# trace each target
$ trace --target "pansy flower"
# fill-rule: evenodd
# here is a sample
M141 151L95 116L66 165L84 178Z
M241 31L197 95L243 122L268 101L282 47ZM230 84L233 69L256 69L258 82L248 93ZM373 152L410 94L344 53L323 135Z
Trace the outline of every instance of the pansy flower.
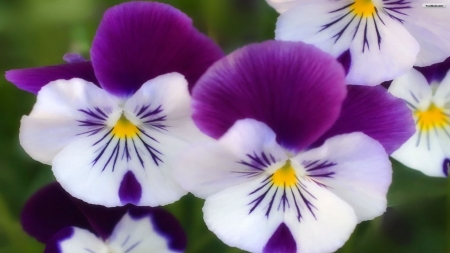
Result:
M202 138L202 134L194 125L191 118L189 88L210 65L222 56L221 50L209 39L194 28L191 19L177 9L165 4L134 1L113 7L106 11L94 39L91 51L92 61L84 61L75 55L69 55L65 57L70 63L57 66L7 71L6 78L21 88L38 94L36 103L30 115L22 117L20 135L21 145L31 157L43 163L50 164L57 180L70 194L87 202L109 206L116 206L132 203L136 205L156 206L172 203L186 193L171 177L173 157L192 140Z
M403 115L409 110L402 101L388 94L384 87L346 86L344 70L334 58L313 46L302 43L269 41L263 43L250 45L238 50L214 64L200 79L193 90L193 117L200 129L218 140L213 143L193 147L180 158L181 167L175 169L176 178L183 187L199 197L206 199L203 211L206 224L224 243L252 252L331 252L343 245L358 222L371 219L382 214L386 207L386 194L391 181L391 164L387 155L396 149L413 134L414 129L411 115Z
M422 5L430 2L425 0L295 0L266 0L281 14L278 19L276 27L276 40L299 41L313 44L336 57L342 62L348 72L346 79L348 84L377 85L384 81L391 80L405 73L414 66L427 66L445 60L450 54L450 32L449 28L450 16L446 8L426 8ZM438 1L442 5L450 5L450 0Z
M425 175L443 177L448 176L450 165L450 70L450 58L442 63L423 68L413 69L406 74L394 80L389 88L389 92L395 96L404 100L410 109L416 125L416 133L396 151L391 156L410 168L422 171Z
M160 208L126 206L113 208L108 208L101 206L91 205L76 199L67 194L58 183L53 183L42 188L29 199L23 209L21 216L21 222L25 231L42 243L46 244L45 253L77 253L81 252L92 253L112 252L119 253L168 253L183 252L186 247L186 236L179 222L168 212Z

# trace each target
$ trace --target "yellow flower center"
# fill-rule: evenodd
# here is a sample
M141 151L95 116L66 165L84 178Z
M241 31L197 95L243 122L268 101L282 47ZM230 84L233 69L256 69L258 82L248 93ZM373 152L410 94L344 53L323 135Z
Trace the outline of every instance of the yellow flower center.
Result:
M122 114L121 116L114 127L112 131L112 133L115 137L120 138L131 137L135 137L139 131L137 127L132 123Z
M287 160L285 164L285 165L280 168L274 173L272 177L272 181L275 186L282 187L287 187L294 186L297 182L296 174L293 168L292 169L291 161Z
M414 112L414 114L417 119L417 125L420 131L429 131L434 128L442 128L449 124L449 121L447 120L447 116L443 111L443 109L438 107L432 103L431 103L428 109L424 111L422 111L418 110Z
M375 12L375 7L372 1L373 0L355 0L354 4L352 5L353 9L353 13L360 16L365 17L371 17Z

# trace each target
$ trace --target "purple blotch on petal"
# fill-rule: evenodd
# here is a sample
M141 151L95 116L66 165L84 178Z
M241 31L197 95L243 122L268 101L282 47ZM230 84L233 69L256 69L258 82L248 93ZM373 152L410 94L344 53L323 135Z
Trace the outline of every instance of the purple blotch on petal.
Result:
M382 144L388 154L392 154L396 150L415 133L415 124L410 110L404 101L391 95L386 89L380 86L368 87L370 86L348 85L348 90L347 97L342 107L341 114L334 125L316 142L312 146L317 147L323 144L327 139L337 135L355 132L361 132L376 140Z
M49 241L46 245L46 249L45 247L44 253L63 253L60 245L62 241L66 240L73 236L74 232L74 228L72 227L65 227L54 235Z
M215 63L199 80L192 91L193 103L193 118L198 127L205 133L214 138L220 138L238 119L252 118L266 124L276 133L278 142L286 148L294 150L300 150L309 145L329 129L339 115L342 103L346 95L345 76L343 68L334 58L311 45L299 42L267 41L262 43L247 45Z
M424 67L413 67L422 73L424 75L430 85L432 82L436 82L440 83L443 80L447 73L450 69L450 57L445 60L445 61L428 66Z
M444 173L447 178L448 176L448 175L450 167L450 159L446 158L443 163L443 173Z
M84 57L77 53L67 53L63 56L63 60L67 62L68 63L74 63L87 61L84 58Z
M350 50L345 50L337 59L337 60L343 67L346 74L348 74L351 64L351 55Z
M67 194L58 183L52 183L37 191L26 203L22 210L21 217L21 223L24 230L39 241L45 243L56 233L65 227L74 226L92 230L90 225L83 215L72 201L70 195Z
M177 72L184 75L191 87L210 65L223 56L221 49L210 39L195 29L192 25L192 20L185 14L169 5L160 3L139 1L132 1L115 6L106 11L94 39L91 54L95 72L103 88L109 92L118 96L125 97L130 96L147 81L160 75L172 72Z
M121 201L122 204L138 204L141 198L142 192L142 188L140 184L137 180L133 172L132 171L128 171L124 176L121 182L119 189L119 197Z
M18 69L6 71L5 78L10 82L14 84L21 89L36 94L44 86L50 82L60 79L69 80L73 78L80 78L98 85L98 82L93 69L91 61L83 61L85 62L80 62L51 66L23 69Z
M153 225L156 232L160 235L168 240L168 245L171 250L178 251L185 251L187 244L187 240L186 235L181 225L175 217L169 212L159 207L133 207L135 208L130 208L129 212L130 216L136 219L142 218L146 216L150 216Z
M263 253L293 253L297 252L297 247L296 242L291 233L289 229L286 225L285 223L281 223L280 225L269 240L265 246L263 250Z

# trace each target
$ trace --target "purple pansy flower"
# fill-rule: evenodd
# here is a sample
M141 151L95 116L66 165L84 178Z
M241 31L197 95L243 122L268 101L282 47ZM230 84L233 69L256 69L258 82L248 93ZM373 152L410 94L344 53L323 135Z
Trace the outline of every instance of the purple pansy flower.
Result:
M358 222L371 219L382 214L386 207L386 194L391 181L391 164L387 153L392 153L414 133L413 121L404 102L392 96L382 87L346 86L344 68L332 57L313 46L302 43L269 41L247 46L216 62L199 80L193 90L193 118L200 128L218 141L197 146L184 153L180 160L184 167L175 169L176 178L185 189L206 200L203 210L206 224L224 243L252 252L278 252L283 253L306 252L331 252L343 245Z
M301 41L313 44L336 57L344 64L348 73L346 79L349 84L377 85L384 81L391 80L402 75L414 66L426 66L443 61L450 55L450 32L449 28L450 16L447 8L426 8L426 4L430 5L430 1L426 0L282 0L268 0L266 1L280 13L275 30L277 40L292 41ZM440 0L437 5L445 6L450 4L450 0Z
M203 136L193 123L191 117L189 88L211 64L222 56L221 50L209 39L194 28L190 19L180 11L166 4L136 1L121 4L107 10L96 33L91 50L92 61L85 61L77 55L66 55L65 59L71 62L64 65L8 71L5 77L20 88L38 94L36 103L30 115L22 117L20 133L20 144L31 157L43 163L51 164L56 178L70 194L87 202L109 206L117 206L132 203L137 205L156 206L174 202L186 193L172 178L172 161L175 155L192 140L197 140Z
M423 172L425 175L443 177L448 176L450 165L450 62L449 58L442 63L423 68L413 69L406 74L394 80L389 88L389 92L395 96L404 100L410 109L410 114L414 117L416 126L416 133L396 151L391 156L409 167Z
M113 208L107 208L102 206L90 205L74 198L67 194L58 183L53 183L41 189L31 197L25 205L21 217L21 222L24 229L27 233L46 245L45 253L74 253L83 252L90 253L113 252L125 252L168 253L183 252L186 247L186 236L180 224L170 213L160 208L126 206Z

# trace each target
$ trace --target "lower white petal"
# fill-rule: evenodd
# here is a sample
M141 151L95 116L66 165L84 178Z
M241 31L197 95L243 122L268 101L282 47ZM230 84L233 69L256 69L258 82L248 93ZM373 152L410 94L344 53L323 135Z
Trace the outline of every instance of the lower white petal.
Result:
M354 209L359 221L369 220L381 215L385 212L387 204L386 194L391 183L392 173L391 165L389 158L381 144L375 140L361 133L352 133L350 134L338 135L327 140L322 146L300 154L293 159L304 166L307 174L310 178L322 184L330 191L349 204Z
M115 227L112 234L107 241L108 246L115 252L138 253L174 253L179 251L171 250L165 237L157 232L153 226L152 221L150 216L138 217L132 217L127 212Z
M275 248L272 238L281 224L285 223L295 241L296 252L319 252L334 251L343 245L350 235L356 224L356 215L351 207L326 189L307 179L300 179L295 186L285 188L275 186L265 177L261 176L252 181L229 188L207 198L203 209L205 221L209 229L215 233L221 240L230 245L252 252L268 252L266 247Z
M59 248L61 249L61 253L78 253L82 252L93 253L109 253L107 246L103 242L103 241L87 230L75 227L72 227L73 233L69 238L65 239L59 243Z
M50 164L52 160L60 150L73 141L100 128L111 118L117 117L116 113L121 112L113 98L104 91L93 84L77 78L69 80L59 80L51 82L42 88L37 95L37 101L30 115L22 118L19 137L21 145L31 157L43 163Z

